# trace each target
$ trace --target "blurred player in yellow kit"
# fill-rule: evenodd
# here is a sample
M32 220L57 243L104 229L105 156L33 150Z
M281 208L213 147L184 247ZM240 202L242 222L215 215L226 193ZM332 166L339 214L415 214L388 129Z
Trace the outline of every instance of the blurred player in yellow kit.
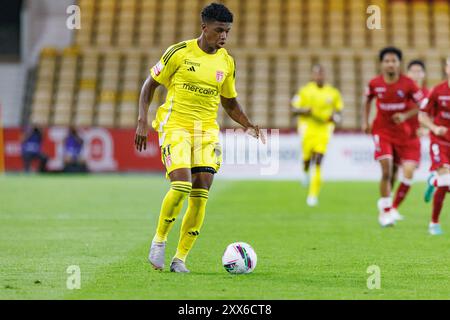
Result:
M300 88L292 103L294 115L298 116L298 129L302 139L302 146L303 166L305 177L305 184L309 184L309 191L307 199L308 206L314 206L318 205L318 198L321 186L321 167L324 156L326 153L328 144L335 128L335 124L341 121L341 111L343 107L342 97L337 89L325 83L325 71L322 65L317 64L312 67L312 81ZM313 168L311 178L309 180L311 164Z
M171 262L170 271L178 273L188 273L185 262L188 255L199 235L204 219L209 192L214 176L221 166L222 154L218 136L217 112L220 103L231 118L238 123L250 134L264 142L264 137L257 126L253 125L243 111L237 100L237 93L235 87L235 61L224 48L233 20L233 14L222 4L212 3L204 8L201 14L202 20L202 35L198 38L178 43L168 48L158 63L151 69L151 73L145 82L141 91L139 106L139 116L135 139L135 145L138 151L146 150L148 130L148 108L158 85L164 85L168 91L165 103L159 107L152 127L158 132L162 158L171 186L162 203L157 229L150 248L149 262L155 269L163 270L165 261L165 252L167 237L183 206L184 201L188 198L188 206L182 222L180 236L176 253Z

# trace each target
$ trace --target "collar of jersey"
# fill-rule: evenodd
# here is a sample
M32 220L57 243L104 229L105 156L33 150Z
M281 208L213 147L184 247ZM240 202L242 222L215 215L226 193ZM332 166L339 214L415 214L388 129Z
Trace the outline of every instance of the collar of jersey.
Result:
M199 47L198 43L198 39L193 39L195 51L196 51L200 54L204 56L213 57L214 57L218 54L221 49L219 49L213 54L209 54L204 51Z

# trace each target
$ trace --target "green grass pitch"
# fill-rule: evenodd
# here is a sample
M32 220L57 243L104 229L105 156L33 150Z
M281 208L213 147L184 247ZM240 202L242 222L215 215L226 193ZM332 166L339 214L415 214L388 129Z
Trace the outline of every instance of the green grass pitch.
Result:
M447 233L439 237L430 237L427 232L431 207L422 202L423 184L416 184L401 211L407 217L394 228L382 229L377 222L376 202L378 193L377 183L324 183L320 206L315 209L307 208L304 202L306 191L298 182L272 181L236 181L216 180L210 195L205 223L198 241L186 263L192 274L173 274L168 271L158 272L151 269L147 261L148 248L155 229L161 201L170 184L162 177L149 175L74 176L0 176L0 299L450 299L450 223L448 198L443 211L442 226ZM235 240L251 243L258 255L258 264L253 274L234 276L226 273L221 264L221 256L226 246ZM68 290L66 268L77 264L81 270L81 290ZM381 271L381 289L367 289L367 267L377 264ZM181 220L180 216L168 240L166 267L175 251Z

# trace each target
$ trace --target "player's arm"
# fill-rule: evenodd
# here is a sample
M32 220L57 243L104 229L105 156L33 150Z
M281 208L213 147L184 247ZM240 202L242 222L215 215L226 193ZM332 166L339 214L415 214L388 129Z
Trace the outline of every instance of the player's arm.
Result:
M366 88L366 90L365 95L366 99L364 107L362 123L362 128L361 128L364 133L369 134L371 133L371 126L369 121L370 117L371 109L372 105L372 101L375 96L375 94L372 88L371 81Z
M392 120L397 124L401 123L417 115L419 111L419 107L421 103L424 98L424 96L423 92L415 83L411 82L411 87L409 95L412 100L416 103L416 107L404 112L395 113L392 117Z
M307 100L305 96L305 88L301 88L297 95L295 95L291 102L291 110L293 115L295 116L299 116L306 117L311 116L312 112L311 113L311 108L304 105L305 104L305 100Z
M434 123L432 118L429 114L434 114L436 103L434 92L432 92L428 98L424 99L421 105L419 116L419 121L421 125L427 128L433 132L436 136L440 136L445 135L448 130L447 128L442 126L438 126Z
M365 133L370 134L371 132L371 128L369 120L372 104L372 99L368 97L367 98L365 104L363 115L362 124L362 131Z
M339 91L337 90L335 90L335 107L333 112L329 120L329 121L334 123L336 125L340 124L342 121L342 111L344 107L344 105L342 97Z
M153 98L155 91L160 84L150 75L149 75L142 87L139 100L139 112L137 128L135 136L135 146L138 151L146 150L147 142L147 137L149 128L148 123L148 113L150 108L150 104Z
M392 115L392 120L395 122L393 123L399 124L409 119L414 116L416 116L419 112L419 108L417 107L418 108L413 108L409 110L406 112L399 112Z
M139 112L138 123L135 138L135 144L137 151L146 150L148 130L148 113L155 91L160 84L168 88L172 77L178 68L183 55L183 49L186 48L186 43L182 42L168 48L155 66L150 69L150 74L144 83L141 90L139 102Z
M243 110L236 98L227 98L221 95L221 103L223 107L227 113L230 117L232 119L239 124L244 128L246 132L265 143L266 139L263 133L257 125L253 125Z
M419 113L419 120L422 125L430 130L437 136L441 136L445 135L448 130L446 127L442 126L437 126L433 121L429 114L425 112L421 111Z
M310 108L299 108L293 107L292 110L292 114L295 116L311 116L312 113Z
M232 119L243 127L247 133L251 135L265 143L265 137L263 133L257 125L253 125L245 113L237 100L237 94L235 86L236 70L236 66L233 58L230 55L229 60L230 71L224 82L222 86L222 90L220 96L222 106L230 117Z

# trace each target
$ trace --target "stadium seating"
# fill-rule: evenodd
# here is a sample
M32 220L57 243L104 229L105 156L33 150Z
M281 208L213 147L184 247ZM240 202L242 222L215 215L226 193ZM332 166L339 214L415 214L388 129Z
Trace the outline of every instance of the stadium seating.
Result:
M367 5L366 1L324 0L223 0L235 14L235 21L227 49L235 58L237 66L237 88L242 105L254 121L271 128L293 128L296 120L291 116L290 101L300 85L305 84L309 79L311 64L319 62L326 67L329 82L341 89L345 105L343 128L359 128L365 83L377 72L377 54L380 47L392 44L405 50L405 59L422 58L427 62L429 86L437 83L443 76L442 67L450 46L449 37L449 2L440 0L431 1L373 0L369 3L380 7L382 18L382 30L370 30L366 27ZM62 50L47 48L41 52L31 110L31 121L47 125L63 125L121 127L127 128L135 126L140 88L150 68L169 45L181 40L197 37L200 33L199 11L210 1L198 0L98 0L78 0L82 13L82 29L75 32L73 47ZM229 127L235 126L221 109L218 118L222 126ZM165 91L159 89L153 102L153 110L164 101Z

